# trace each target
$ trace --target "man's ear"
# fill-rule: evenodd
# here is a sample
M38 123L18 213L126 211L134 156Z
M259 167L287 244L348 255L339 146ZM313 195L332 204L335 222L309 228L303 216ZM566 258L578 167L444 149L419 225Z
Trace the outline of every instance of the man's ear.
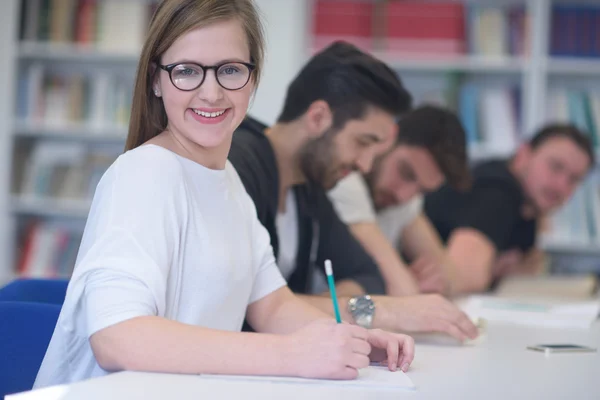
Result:
M519 146L519 147L515 155L515 167L519 170L527 163L531 156L533 150L529 144L530 143L524 143Z
M322 136L333 124L333 113L327 102L323 100L317 100L310 105L305 113L304 120L305 118L306 127L310 137L315 138Z

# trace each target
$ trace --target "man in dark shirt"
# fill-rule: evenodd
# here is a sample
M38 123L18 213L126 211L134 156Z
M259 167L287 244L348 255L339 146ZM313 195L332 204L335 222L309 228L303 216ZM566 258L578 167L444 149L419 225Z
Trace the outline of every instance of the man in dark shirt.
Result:
M541 251L535 247L536 234L540 220L567 201L588 171L595 164L595 157L589 138L575 127L568 125L549 125L542 129L509 160L497 160L485 162L474 168L472 190L465 192L458 192L447 186L425 198L425 212L447 245L447 250L454 269L450 275L454 292L482 291L488 289L494 280L508 274L522 272L534 272L540 269L543 259Z
M268 127L248 117L234 134L229 157L256 206L258 218L269 232L279 267L292 290L301 295L304 300L333 315L332 299L321 295L323 288L317 284L324 281L324 260L332 261L340 307L343 319L363 326L406 332L445 332L461 340L476 337L476 329L467 316L440 295L397 297L366 295L384 293L383 280L375 263L340 220L325 193L352 170L369 171L375 157L391 146L397 133L396 119L410 108L411 98L394 72L382 62L346 43L337 42L313 57L289 86L283 109L275 125Z

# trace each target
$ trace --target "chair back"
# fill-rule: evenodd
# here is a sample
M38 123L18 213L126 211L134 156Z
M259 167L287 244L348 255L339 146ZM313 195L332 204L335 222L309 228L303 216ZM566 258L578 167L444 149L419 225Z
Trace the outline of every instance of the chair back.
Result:
M3 399L5 395L22 391L31 390L56 325L61 307L60 305L19 301L15 302L5 301L0 303L0 399Z
M30 279L25 278L21 279L16 279L0 289L0 301L21 301L46 303L62 305L65 298L68 284L68 280L64 279Z

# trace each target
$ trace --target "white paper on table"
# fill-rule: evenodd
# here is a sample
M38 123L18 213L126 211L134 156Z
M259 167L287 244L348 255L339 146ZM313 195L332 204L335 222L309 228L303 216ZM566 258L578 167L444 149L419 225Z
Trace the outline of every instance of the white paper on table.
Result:
M600 310L600 304L599 300L569 302L561 302L553 300L510 299L479 295L475 295L468 298L461 306L462 310L473 319L480 318L490 321L513 323L524 325L560 328L589 328L598 317Z
M336 385L334 386L357 387L374 389L384 389L388 390L392 389L415 390L416 388L411 379L403 372L399 369L394 372L390 371L387 367L372 365L359 371L359 376L353 380L342 380L310 379L291 377L228 375L216 375L206 374L200 375L201 378L212 379L221 379L230 381L234 380L275 383L288 384Z

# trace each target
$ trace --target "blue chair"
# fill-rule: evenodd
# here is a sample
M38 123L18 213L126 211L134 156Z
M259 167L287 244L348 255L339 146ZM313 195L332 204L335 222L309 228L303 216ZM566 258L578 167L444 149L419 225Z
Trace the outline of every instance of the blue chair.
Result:
M61 305L27 302L0 302L0 399L9 394L23 391L31 390L55 327L61 309Z
M0 301L21 301L46 303L62 305L64 301L69 280L63 279L16 279L0 289Z

